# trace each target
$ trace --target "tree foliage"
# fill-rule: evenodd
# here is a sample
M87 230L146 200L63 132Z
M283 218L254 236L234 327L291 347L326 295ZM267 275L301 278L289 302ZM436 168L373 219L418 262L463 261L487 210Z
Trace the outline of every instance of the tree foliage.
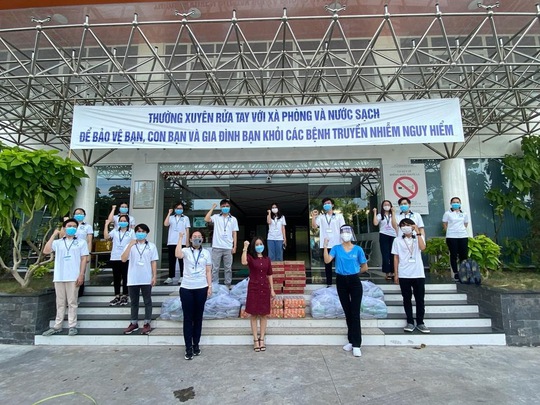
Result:
M11 148L4 146L0 151L0 234L9 236L13 242L11 260L0 256L0 267L10 272L19 283L24 287L28 286L34 270L52 259L43 257L40 248L31 237L29 230L36 213L46 208L52 218L57 218L69 212L72 205L82 178L87 177L81 164L66 158L62 158L57 155L57 151L38 150L34 151L25 150L17 147ZM28 245L37 259L30 267L23 278L18 272L23 259L21 249L24 241ZM44 232L46 238L52 226L50 222Z

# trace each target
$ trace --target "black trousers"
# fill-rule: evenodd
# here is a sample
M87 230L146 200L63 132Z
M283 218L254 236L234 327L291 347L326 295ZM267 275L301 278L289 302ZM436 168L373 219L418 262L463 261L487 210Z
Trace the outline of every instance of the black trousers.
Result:
M424 300L425 296L425 278L399 278L399 283L403 300L404 309L407 319L407 323L414 325L413 311L412 306L412 296L414 295L416 306L416 325L424 324L425 306Z
M123 262L119 260L110 261L113 273L114 293L116 295L120 295L121 287L122 287L122 295L128 295L127 278L128 271L129 261Z
M379 236L379 241L382 260L382 272L387 274L394 273L393 266L393 256L391 253L392 245L395 237L380 233Z
M184 318L183 323L183 332L186 350L187 353L192 353L194 347L198 347L201 338L203 317L204 309L208 291L208 287L197 289L180 288L179 292L181 301Z
M141 293L142 293L144 305L145 305L145 315L144 319L147 323L151 321L152 313L152 302L151 295L152 285L135 285L128 287L130 300L131 304L131 322L135 324L138 320L139 315L139 302Z
M361 331L360 310L363 293L362 285L359 274L349 275L346 276L337 274L336 277L336 284L338 296L342 307L345 314L348 331L348 340L352 345L354 347L361 347L362 340L361 335Z
M332 284L333 275L332 272L332 264L334 260L333 260L329 263L325 263L324 260L324 249L320 249L320 256L325 266L325 270L326 282L327 286L333 285ZM330 248L328 248L328 252L330 252Z
M458 271L458 257L459 259L459 263L468 258L468 238L446 238L446 242L449 249L450 255L450 262L453 273L456 274Z
M179 263L180 275L180 277L183 277L183 260L176 258L175 253L176 245L167 245L168 249L168 267L169 271L168 276L169 278L173 278L175 277L176 265L177 261ZM182 245L182 248L186 246Z

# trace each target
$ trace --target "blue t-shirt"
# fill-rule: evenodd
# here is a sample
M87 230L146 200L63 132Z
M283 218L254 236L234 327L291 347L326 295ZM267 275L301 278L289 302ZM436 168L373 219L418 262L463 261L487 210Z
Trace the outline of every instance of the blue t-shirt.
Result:
M359 273L361 265L367 262L363 249L356 245L355 244L349 252L345 251L341 244L333 246L329 253L329 255L335 258L335 265L336 273L340 275L351 275Z

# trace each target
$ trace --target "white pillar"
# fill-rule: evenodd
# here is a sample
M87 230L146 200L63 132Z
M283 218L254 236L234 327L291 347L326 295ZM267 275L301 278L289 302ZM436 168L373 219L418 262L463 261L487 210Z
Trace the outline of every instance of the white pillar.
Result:
M90 223L94 228L94 216L95 198L97 182L97 170L88 166L84 166L84 170L88 177L81 179L81 184L77 191L77 194L74 203L74 208L83 208L86 213L85 222ZM90 278L90 273L89 268L91 267L89 262L85 276L85 281L88 282Z
M465 160L461 158L454 158L441 161L440 166L441 179L445 211L449 209L451 198L456 197L461 199L462 210L469 215L469 224L467 229L469 236L473 237L473 229L472 218L470 208L466 172Z

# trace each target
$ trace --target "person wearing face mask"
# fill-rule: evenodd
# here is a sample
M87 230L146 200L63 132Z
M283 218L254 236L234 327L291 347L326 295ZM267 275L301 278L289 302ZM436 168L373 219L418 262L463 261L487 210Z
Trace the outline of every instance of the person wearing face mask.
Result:
M446 211L442 217L443 227L446 233L446 241L450 254L450 262L455 281L459 282L458 267L458 257L460 262L468 259L468 237L467 228L469 221L468 214L463 212L461 209L461 200L457 197L453 197L450 202L451 206L450 210Z
M129 228L129 219L128 215L121 214L119 217L118 227L109 232L110 219L105 220L104 233L104 238L112 241L112 246L110 259L113 275L113 281L115 297L109 302L109 306L128 306L128 295L127 278L129 261L123 262L121 256L129 242L135 239L135 232ZM122 296L121 294L122 287Z
M424 224L421 215L410 210L411 203L411 199L403 197L398 200L399 209L400 211L396 218L396 222L399 223L403 219L407 218L412 220L417 226L420 232L419 233L425 238ZM397 237L401 237L402 235L401 229L398 225L397 232Z
M392 248L392 253L394 256L394 283L399 284L403 300L403 304L407 320L407 324L404 328L404 332L412 332L416 329L422 333L430 333L430 331L424 323L425 306L424 302L425 294L425 276L421 253L425 248L425 242L418 226L410 218L404 218L398 223L401 230L401 235L395 238ZM412 297L414 294L416 309L416 327L414 323L412 304Z
M149 334L152 329L151 325L152 311L152 300L151 295L152 287L156 285L157 277L157 271L158 251L155 244L148 241L147 237L150 231L149 227L145 224L138 224L135 228L135 239L131 240L122 253L121 258L123 262L129 262L127 280L131 311L131 321L128 327L124 330L123 334L130 334L138 330L139 306L140 295L142 294L145 307L144 325L141 334Z
M319 245L321 252L321 257L324 257L324 240L328 238L328 247L331 248L341 243L340 238L340 229L345 223L343 215L334 212L334 201L330 198L323 198L322 201L324 212L319 214L318 210L313 210L311 218L312 227L314 230L319 229ZM332 261L328 262L325 261L325 272L327 288L332 285Z
M232 274L233 254L236 253L237 245L237 234L239 229L237 219L230 214L230 202L227 198L220 201L221 214L213 214L213 210L218 206L214 203L206 215L204 220L208 223L213 223L212 252L211 251L213 265L212 274L212 282L219 282L219 271L221 262L223 260L225 284L230 290L232 281Z
M109 214L108 219L112 222L114 222L114 227L118 229L119 215L128 215L129 217L129 226L132 230L133 229L135 225L135 219L133 216L129 215L128 214L129 211L128 204L124 202L120 204L119 212L116 216L115 213L117 205L113 205Z
M241 259L242 265L247 265L249 270L249 279L245 312L251 315L250 321L254 344L254 352L266 351L265 341L265 337L267 325L267 318L271 311L271 298L275 296L273 285L271 261L266 252L264 242L261 237L255 236L251 242L245 241ZM260 325L260 333L258 330L258 321Z
M394 208L389 200L383 200L381 207L381 212L377 214L377 208L373 208L373 226L379 226L379 243L382 260L382 271L385 275L385 279L388 281L393 279L393 260L391 252L392 245L397 233L397 225L395 212Z
M362 248L352 243L355 239L353 228L349 225L344 225L340 227L339 234L341 243L332 247L328 252L329 240L328 236L324 241L324 259L326 264L335 259L336 277L336 286L339 299L345 315L348 332L348 343L343 346L343 350L353 352L353 356L357 357L361 357L361 346L362 340L361 333L360 310L363 292L362 284L360 278L360 273L367 272L368 268L366 256Z
M43 249L43 253L47 255L55 251L54 266L54 275L53 282L55 287L57 308L55 322L54 326L43 333L44 336L49 336L62 332L66 306L66 303L68 307L68 318L69 336L74 336L78 334L77 325L77 307L78 287L83 283L88 259L89 255L88 246L85 240L80 240L75 236L77 231L78 223L73 217L64 221L61 230L56 229L48 240Z
M268 254L271 261L283 261L283 251L286 247L286 228L285 230L286 223L285 216L281 213L277 204L273 203L270 210L267 210L268 236L267 234Z
M190 221L188 217L184 215L184 207L182 203L176 203L173 209L169 209L168 213L164 221L164 226L169 227L168 232L168 239L167 244L168 250L169 270L168 277L164 282L164 284L172 284L175 276L177 261L180 269L180 280L183 276L183 261L176 258L175 255L175 250L178 243L180 232L183 236L182 243L182 247L186 246L189 239Z
M184 316L183 323L183 333L185 344L185 360L192 360L194 356L198 356L202 353L199 346L202 330L203 315L206 299L212 295L212 264L210 252L206 249L202 248L203 236L200 231L194 231L191 237L191 247L183 247L182 242L184 235L181 231L179 237L175 252L177 258L181 259L184 263L184 273L179 291Z
M87 240L88 250L90 252L92 251L93 231L92 224L85 222L86 214L85 210L82 208L76 208L73 212L73 217L78 223L77 232L75 236L80 240ZM80 297L84 295L84 286L85 286L84 282L80 286L78 292L78 296ZM87 269L85 275L89 275L90 259L87 262ZM67 217L63 220L68 219Z

